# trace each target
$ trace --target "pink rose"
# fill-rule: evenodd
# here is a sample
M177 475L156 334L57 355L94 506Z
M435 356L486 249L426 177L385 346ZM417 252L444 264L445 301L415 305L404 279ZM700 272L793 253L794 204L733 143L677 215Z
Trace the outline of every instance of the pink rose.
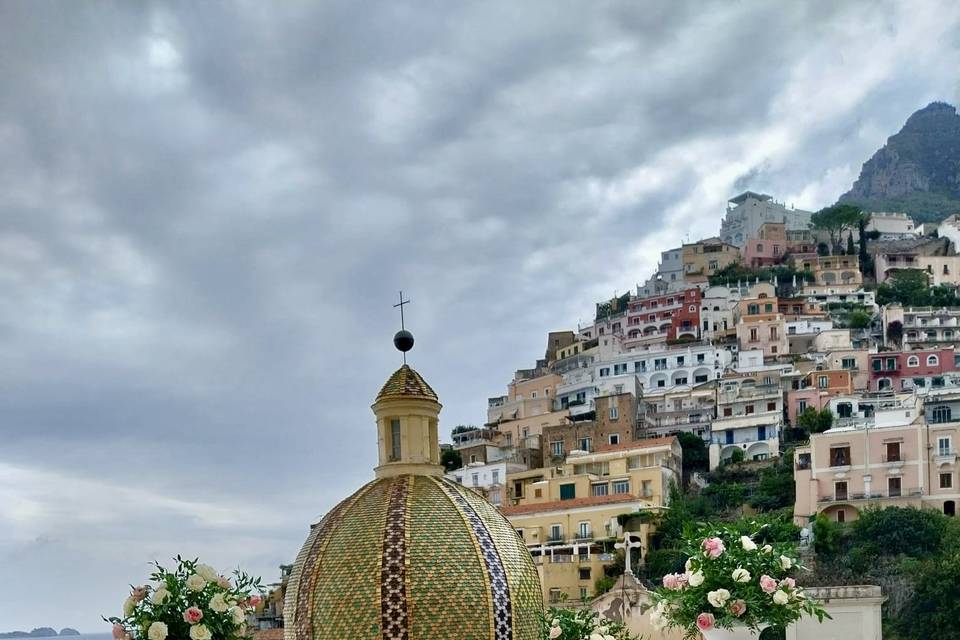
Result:
M113 625L112 630L112 637L116 640L123 640L126 635L126 631L123 625L118 623Z
M766 593L770 594L777 590L778 584L774 579L767 575L762 575L760 579L760 585L762 590Z
M217 580L217 584L224 589L231 589L231 584L228 578L223 576L219 576Z
M672 590L677 590L677 585L676 574L667 574L663 576L662 581L663 587Z
M196 624L200 622L203 618L203 614L202 610L195 606L192 606L185 611L183 615L184 621L190 624Z
M147 592L146 587L140 587L132 588L131 597L135 602L139 602L145 599Z
M739 617L743 615L746 611L747 607L745 601L741 599L732 602L729 607L730 611L734 616Z
M780 586L785 586L792 590L796 588L796 583L794 579L790 577L788 577L780 581Z
M702 545L705 555L715 559L721 555L726 550L722 540L716 536L712 538L708 538L703 541Z
M701 613L697 616L696 623L699 630L704 631L710 630L714 627L715 619L713 614L707 613Z
M248 603L250 607L255 607L260 604L262 600L259 595L253 594L248 599Z

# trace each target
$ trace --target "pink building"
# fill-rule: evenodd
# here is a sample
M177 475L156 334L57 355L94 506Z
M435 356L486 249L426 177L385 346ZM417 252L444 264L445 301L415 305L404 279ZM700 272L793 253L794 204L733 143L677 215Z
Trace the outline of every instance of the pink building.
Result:
M931 387L942 386L944 374L957 370L954 358L954 346L944 348L906 351L890 351L870 354L870 391L906 390L918 387Z
M872 418L850 419L824 433L812 435L809 445L797 448L794 454L796 491L795 520L798 525L805 525L820 512L837 522L854 521L865 507L906 506L934 508L954 517L960 495L957 488L957 457L955 447L960 429L960 412L953 420L954 408L960 409L960 390L955 388L930 393L922 397L915 395L903 396L896 402L897 406L879 410Z
M747 239L743 252L743 264L752 267L763 267L780 263L784 258L787 252L787 241L785 223L762 223L755 237Z

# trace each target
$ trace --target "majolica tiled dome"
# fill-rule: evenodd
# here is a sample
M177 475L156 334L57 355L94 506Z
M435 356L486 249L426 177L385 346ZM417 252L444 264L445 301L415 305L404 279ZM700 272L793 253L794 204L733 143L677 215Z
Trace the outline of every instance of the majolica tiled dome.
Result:
M539 637L538 613L542 610L542 596L537 570L523 543L507 519L479 494L442 477L438 447L432 443L427 457L418 446L424 442L436 443L436 417L440 407L435 393L416 372L405 365L388 380L373 407L378 419L381 459L376 478L330 511L311 531L296 560L287 587L285 610L285 640L337 640L352 639L413 640L534 640ZM403 446L410 446L396 457L390 425L404 420Z

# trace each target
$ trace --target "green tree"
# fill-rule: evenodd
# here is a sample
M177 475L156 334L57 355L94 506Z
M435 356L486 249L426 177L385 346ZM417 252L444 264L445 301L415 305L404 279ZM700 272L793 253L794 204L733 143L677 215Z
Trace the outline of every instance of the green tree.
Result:
M914 269L902 269L894 272L889 282L878 285L876 299L878 304L884 305L896 302L906 306L928 306L930 302L930 293L928 281L928 275L925 271Z
M811 224L813 228L826 231L830 239L830 253L832 254L844 231L848 231L859 226L860 221L864 219L864 215L859 207L847 204L837 204L825 208L813 214L811 218Z
M743 450L739 449L735 449L731 454L729 461L731 463L740 463L744 461L745 457Z
M441 449L441 463L447 472L453 471L462 467L462 458L460 453L458 450L450 448Z
M873 259L867 251L867 244L868 240L866 230L867 216L864 216L858 223L859 247L858 253L860 266L860 272L865 276L873 274Z
M869 327L871 320L871 315L861 310L854 310L849 315L847 324L850 328L857 329L861 329Z
M830 519L821 512L816 517L812 525L812 529L814 538L814 548L817 553L827 556L833 556L839 549L841 537L841 525Z
M901 615L894 621L894 626L904 633L904 637L917 638L956 638L958 631L957 622L960 618L960 599L956 598L960 590L960 552L954 550L941 557L920 563L913 572L914 582L914 592Z
M813 407L807 407L797 418L797 422L798 426L809 434L820 433L831 428L833 420L833 415L829 409L819 410Z
M795 504L796 494L795 483L792 465L786 456L777 464L761 471L759 481L748 501L751 506L761 512L767 512L791 507Z
M848 232L847 240L847 244L846 255L853 255L857 253L852 236L852 232Z
M898 347L902 344L903 330L902 322L898 321L893 321L888 324L886 330L886 337L888 341L892 342Z
M853 524L853 537L852 542L854 547L870 544L877 544L884 554L894 556L902 554L913 558L926 558L938 551L946 528L946 517L936 511L927 509L889 507L882 509L865 509Z
M697 471L707 471L709 467L709 452L707 447L701 437L689 432L680 432L677 437L682 450L683 469L685 473Z

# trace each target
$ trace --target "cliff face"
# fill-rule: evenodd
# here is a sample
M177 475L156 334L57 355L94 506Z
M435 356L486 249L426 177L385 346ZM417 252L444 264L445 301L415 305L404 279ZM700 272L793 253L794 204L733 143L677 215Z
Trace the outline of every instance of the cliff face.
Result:
M863 165L860 175L851 190L841 196L839 201L857 204L869 211L900 211L910 214L918 221L939 220L953 213L960 212L960 117L954 107L945 103L935 102L913 114L898 133L890 137L884 147L879 150Z

